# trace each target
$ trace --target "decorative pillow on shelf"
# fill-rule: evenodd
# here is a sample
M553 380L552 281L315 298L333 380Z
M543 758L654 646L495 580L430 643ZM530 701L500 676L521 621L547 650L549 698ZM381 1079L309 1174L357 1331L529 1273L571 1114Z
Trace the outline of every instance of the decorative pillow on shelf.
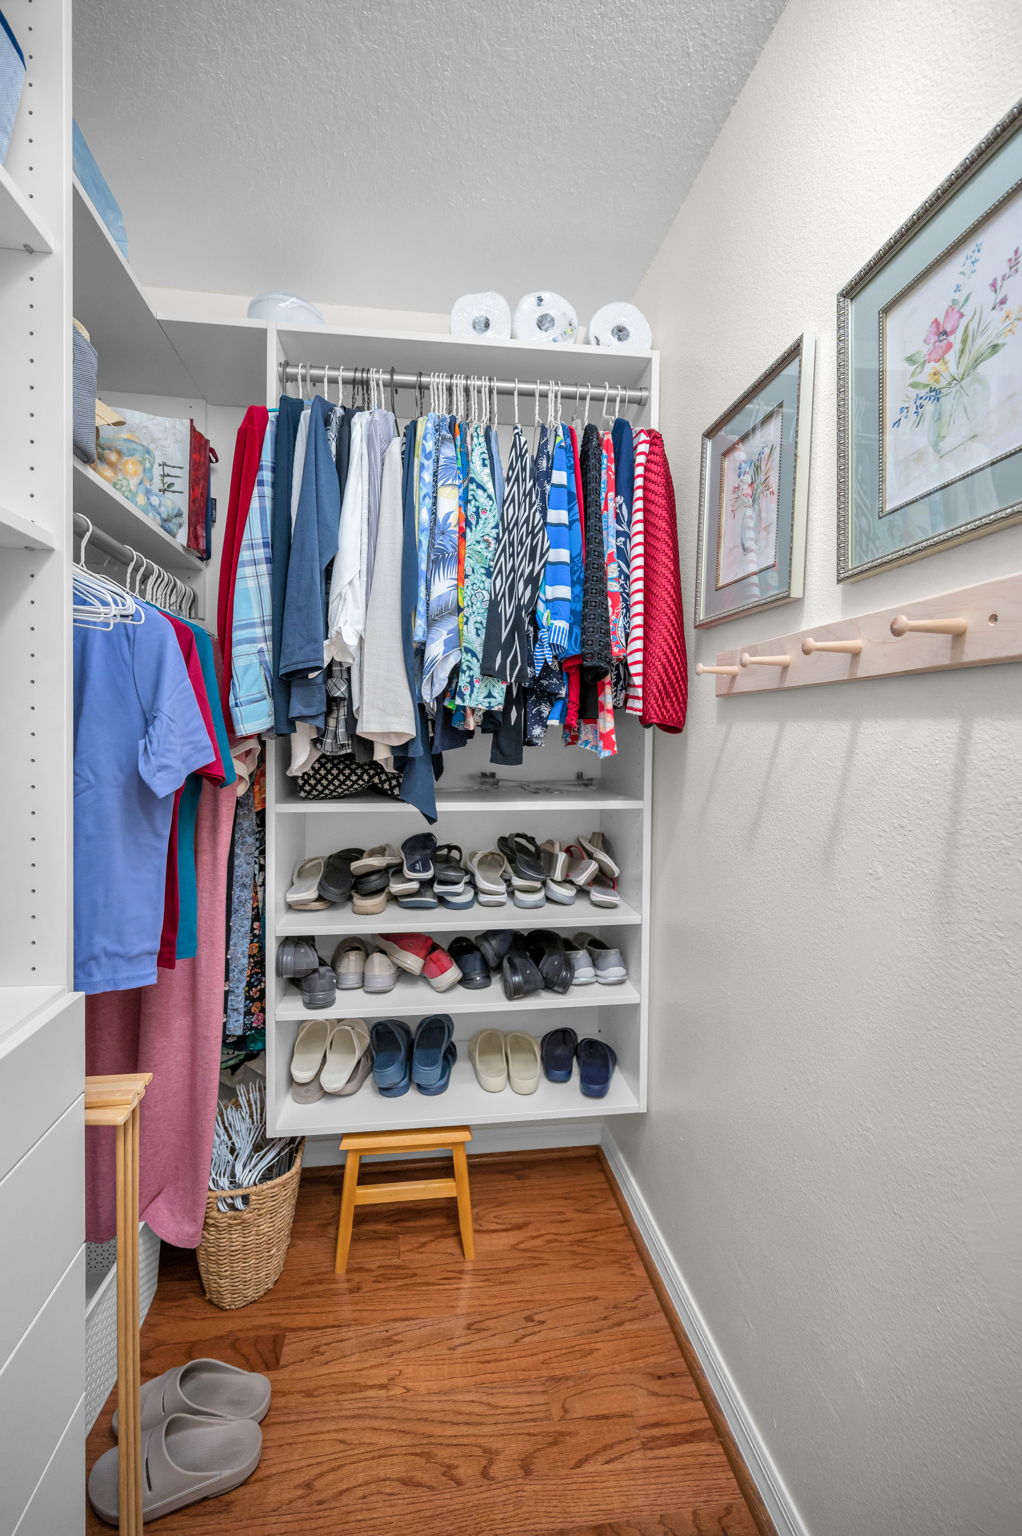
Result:
M298 793L301 798L320 800L340 799L363 793L372 793L395 799L400 798L401 776L385 769L376 762L358 762L350 755L339 756L325 754L320 756L312 767L298 777Z

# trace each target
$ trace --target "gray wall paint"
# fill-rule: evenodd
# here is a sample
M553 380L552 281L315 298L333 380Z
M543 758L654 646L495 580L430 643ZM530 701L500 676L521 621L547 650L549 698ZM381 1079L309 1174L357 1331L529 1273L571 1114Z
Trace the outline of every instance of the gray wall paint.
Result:
M1022 1529L1019 1487L1020 1144L1020 833L1022 829L1022 669L1016 666L716 702L711 680L693 677L690 719L684 738L657 740L655 779L654 1053L649 1117L611 1128L760 1433L814 1536L1017 1536ZM716 650L1022 569L1022 529L1011 529L842 590L835 586L835 292L1010 106L1022 81L1022 10L987 0L860 0L852 6L790 1L637 296L664 351L663 421L678 490L686 605L692 604L700 432L805 327L819 334L805 601L700 635L690 659L711 661Z

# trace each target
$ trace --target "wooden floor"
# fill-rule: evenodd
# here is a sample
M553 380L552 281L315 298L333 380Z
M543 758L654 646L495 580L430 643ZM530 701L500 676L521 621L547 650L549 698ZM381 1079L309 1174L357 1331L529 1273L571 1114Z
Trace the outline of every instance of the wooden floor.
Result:
M239 1312L221 1312L203 1299L193 1255L164 1248L159 1290L142 1335L143 1379L190 1358L208 1355L271 1375L273 1390L261 1465L246 1486L166 1518L153 1528L167 1536L476 1536L757 1536L749 1512L594 1151L471 1160L478 1260L462 1260L453 1203L372 1207L358 1213L348 1275L332 1275L339 1170L305 1174L285 1275L266 1297ZM89 1464L110 1445L111 1399L89 1439ZM88 1532L109 1531L90 1514Z

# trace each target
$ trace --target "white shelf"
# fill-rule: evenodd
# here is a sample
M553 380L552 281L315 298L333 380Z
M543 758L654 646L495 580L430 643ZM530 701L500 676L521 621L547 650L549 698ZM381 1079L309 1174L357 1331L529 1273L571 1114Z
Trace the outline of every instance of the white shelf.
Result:
M6 1037L30 1022L40 1013L66 994L62 987L54 985L37 985L33 986L0 986L0 1039Z
M296 1022L313 1017L329 1018L413 1016L439 1012L453 1015L484 1015L492 1017L497 1027L513 1027L513 1018L524 1013L571 1011L580 1008L630 1006L640 1003L639 991L629 982L613 985L594 984L572 988L567 994L559 995L546 991L514 1002L505 998L498 974L493 975L490 987L477 990L456 987L448 993L436 993L424 978L401 975L392 991L386 994L367 994L362 989L338 991L335 1005L328 1009L310 1010L304 1007L299 990L295 987L275 1006L274 1015L278 1022Z
M543 1079L534 1095L517 1095L509 1087L495 1094L480 1088L465 1049L459 1043L459 1059L454 1067L447 1092L436 1097L419 1094L414 1087L398 1100L382 1097L370 1080L355 1094L345 1098L326 1095L314 1104L298 1105L287 1094L279 1100L272 1128L275 1135L337 1135L353 1132L428 1127L465 1123L475 1128L488 1124L533 1122L549 1119L601 1119L608 1115L637 1112L640 1107L635 1091L620 1070L614 1072L606 1098L588 1099L579 1091L577 1070L569 1083L555 1084Z
M54 536L39 525L18 513L0 507L0 548L11 549L51 550L56 547Z
M204 565L196 553L175 540L156 523L135 507L90 468L79 461L73 460L73 510L84 515L98 528L156 562L172 573L194 576L202 572Z
M606 792L597 787L591 790L579 790L561 794L528 794L514 789L482 790L467 788L436 791L437 814L496 811L520 814L562 812L577 814L599 811L643 811L642 799ZM318 814L393 812L420 814L415 806L381 796L361 795L331 801L278 799L276 809L283 814L307 813Z
M277 936L348 935L371 935L377 933L465 933L490 929L527 929L538 928L586 930L615 926L638 925L642 920L640 914L624 902L612 909L598 907L581 898L571 905L548 902L543 907L530 909L516 907L510 900L502 907L475 906L459 911L439 906L434 909L405 909L391 902L383 913L364 916L355 914L348 908L316 912L290 911L277 918L275 929Z
M98 355L99 393L145 394L196 399L202 398L196 384L151 307L137 279L77 178L73 181L73 315L87 328ZM258 392L263 388L261 376L256 382Z
M261 401L265 392L268 351L268 329L266 321L254 319L198 319L160 314L157 318L161 327L179 355L205 401L211 405L244 406Z
M613 350L586 344L564 346L512 340L498 341L458 337L443 333L371 331L346 327L279 325L278 339L289 362L352 367L395 367L396 371L421 372L428 379L429 370L491 375L521 380L520 409L528 411L535 380L560 379L564 385L607 380L613 401L614 387L648 387L657 352ZM592 400L603 404L594 382Z
M54 246L53 237L36 215L30 200L15 182L7 170L0 164L0 248L38 253L52 253Z

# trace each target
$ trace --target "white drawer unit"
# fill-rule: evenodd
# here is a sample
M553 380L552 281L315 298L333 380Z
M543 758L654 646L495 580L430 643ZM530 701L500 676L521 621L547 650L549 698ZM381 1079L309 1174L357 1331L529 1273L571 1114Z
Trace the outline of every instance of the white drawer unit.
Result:
M77 1536L85 1527L85 1486L82 1474L82 1444L85 1433L83 1402L79 1402L30 1499L29 1503L12 1536Z

